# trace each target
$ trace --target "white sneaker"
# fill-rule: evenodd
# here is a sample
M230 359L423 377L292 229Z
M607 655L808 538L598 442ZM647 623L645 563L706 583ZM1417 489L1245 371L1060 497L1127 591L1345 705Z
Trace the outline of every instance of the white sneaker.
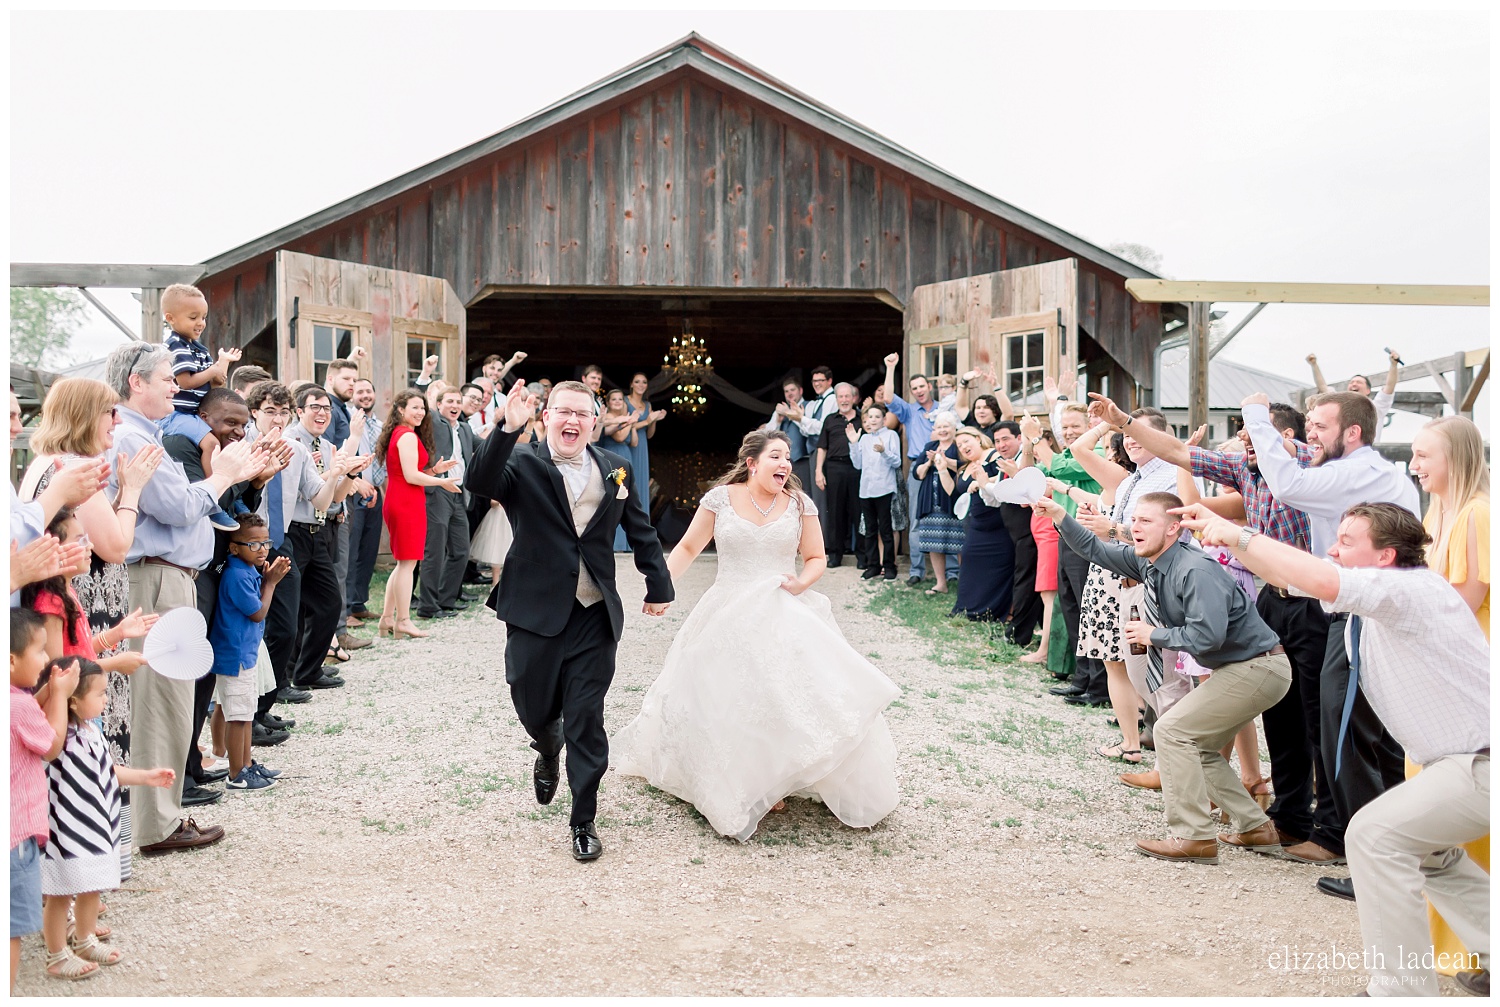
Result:
M214 755L211 752L202 758L202 764L205 771L212 772L229 769L230 763L227 757L221 757Z

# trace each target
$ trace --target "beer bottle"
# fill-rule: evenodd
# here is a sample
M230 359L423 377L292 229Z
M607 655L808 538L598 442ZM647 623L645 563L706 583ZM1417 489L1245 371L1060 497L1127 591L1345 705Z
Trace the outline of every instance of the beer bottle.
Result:
M1148 650L1146 646L1134 643L1131 643L1129 648L1132 655L1140 656L1146 654ZM1139 607L1133 604L1130 611L1130 621L1135 622L1140 621Z

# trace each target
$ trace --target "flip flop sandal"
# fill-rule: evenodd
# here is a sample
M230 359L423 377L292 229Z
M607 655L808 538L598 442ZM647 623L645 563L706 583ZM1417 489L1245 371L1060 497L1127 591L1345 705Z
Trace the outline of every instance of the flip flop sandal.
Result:
M1117 742L1107 746L1100 746L1095 753L1104 758L1136 765L1142 762L1140 749L1122 749L1123 739ZM1134 759L1127 758L1131 755L1135 755Z
M330 648L327 652L327 656L324 663L327 664L331 663L340 664L351 660L351 654L344 648L340 646L335 648Z
M97 967L90 968L88 963L73 953L69 948L66 947L60 951L48 954L46 962L47 975L53 978L76 980L87 978L95 975L101 970ZM62 966L57 972L52 971L53 966Z
M124 952L117 948L107 948L99 944L96 938L92 935L81 941L69 940L69 949L79 958L85 961L95 963L101 966L109 966L119 963L124 957Z
M929 596L946 595L948 592L946 588L940 590L936 588L928 588L924 593Z

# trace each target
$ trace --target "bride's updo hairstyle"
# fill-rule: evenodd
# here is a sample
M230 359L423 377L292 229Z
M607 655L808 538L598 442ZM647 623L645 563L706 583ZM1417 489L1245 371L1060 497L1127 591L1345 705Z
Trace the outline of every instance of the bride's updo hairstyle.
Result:
M786 434L780 431L768 432L762 429L756 429L745 435L738 452L736 462L714 485L719 486L747 483L750 475L748 462L760 458L773 442L778 441L786 445L790 452L790 441ZM801 483L794 471L788 474L783 490L795 500L800 502Z

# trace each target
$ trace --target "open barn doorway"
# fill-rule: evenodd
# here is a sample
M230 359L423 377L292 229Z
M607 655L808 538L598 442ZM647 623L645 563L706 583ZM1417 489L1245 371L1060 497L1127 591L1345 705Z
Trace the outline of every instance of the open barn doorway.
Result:
M809 372L822 363L832 368L836 380L857 383L866 396L883 377L882 357L902 347L902 311L895 299L883 292L696 291L618 288L561 291L535 287L497 289L468 307L468 365L472 374L487 355L525 351L529 356L516 372L526 380L577 378L588 363L603 369L606 387L627 387L636 370L655 378L673 339L686 325L705 346L716 375L765 408L752 410L744 398L734 403L710 389L706 411L694 418L673 412L671 388L652 397L653 406L669 410L650 443L651 474L658 487L651 513L664 534L671 536L670 521L661 521L668 509L691 512L701 493L701 486L725 471L746 431L766 420L781 397L780 381L788 372L797 373L810 392Z

